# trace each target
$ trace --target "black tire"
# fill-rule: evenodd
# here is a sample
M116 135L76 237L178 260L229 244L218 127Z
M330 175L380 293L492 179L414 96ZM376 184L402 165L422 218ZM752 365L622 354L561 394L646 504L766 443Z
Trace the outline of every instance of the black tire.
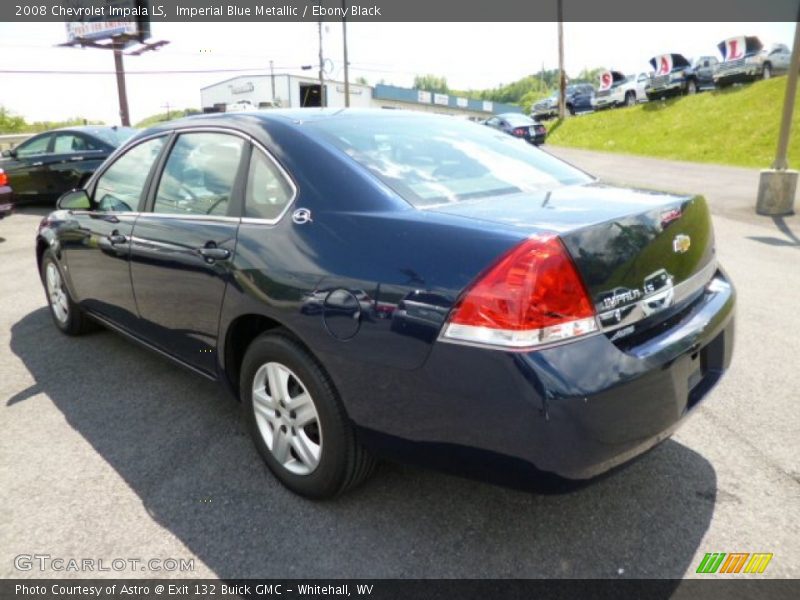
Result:
M689 79L686 84L685 93L687 95L695 95L698 91L696 79Z
M628 107L632 106L636 106L636 96L635 92L631 91L627 91L629 92L626 92L625 101L624 105Z
M258 451L269 468L278 480L295 493L313 499L331 498L356 486L374 471L375 459L357 442L353 427L330 379L316 359L283 330L275 330L261 335L252 342L243 359L240 381L240 394L245 421ZM316 411L317 434L319 441L319 461L310 473L299 474L291 471L275 457L268 446L257 419L253 388L257 373L269 363L277 364L288 369L292 376L287 387L292 385L308 394ZM293 460L299 465L300 461L292 442L286 442ZM284 420L295 413L282 404L276 413L283 409ZM285 438L295 440L295 428L291 426L291 435L281 426ZM265 427L267 422L261 419L261 427ZM266 394L271 394L267 383ZM263 404L258 414L263 415Z
M772 68L770 63L766 63L763 65L762 72L762 78L763 80L767 80L771 78L772 76Z
M72 299L65 283L63 273L53 255L49 249L44 252L41 263L40 275L44 288L50 314L55 325L64 334L74 336L81 335L97 328L97 326ZM60 309L56 307L56 301L48 281L48 270L51 266L57 272L60 284L60 288L59 303ZM62 317L63 313L59 311L64 311L67 315Z
M575 110L574 106L572 104L568 104L567 103L566 108L570 116L575 116L576 113Z

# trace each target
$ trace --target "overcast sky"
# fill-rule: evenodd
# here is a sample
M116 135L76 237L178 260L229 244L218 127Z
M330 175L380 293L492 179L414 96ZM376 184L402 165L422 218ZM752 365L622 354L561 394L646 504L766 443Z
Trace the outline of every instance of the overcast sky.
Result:
M557 25L553 23L347 23L351 77L364 76L373 84L383 78L388 83L409 87L415 74L445 75L450 86L457 89L494 87L545 68L557 67ZM135 75L135 71L222 69L249 69L251 73L266 72L271 58L278 72L301 73L300 66L318 63L317 25L312 23L154 23L152 40L170 40L170 44L161 50L136 57L126 57L130 109L133 122L163 110L164 105L199 108L201 87L232 77L238 73ZM103 50L57 48L66 38L64 23L13 24L0 22L0 104L30 120L55 120L76 115L112 123L118 122L118 105L111 53ZM794 23L565 23L565 61L568 74L576 75L584 68L605 67L630 72L648 70L647 59L656 54L675 51L690 57L717 54L716 42L738 35L758 35L765 45L775 42L792 43ZM324 26L324 54L334 62L331 78L342 78L342 24L329 23ZM27 75L2 73L6 69L108 71L100 75Z

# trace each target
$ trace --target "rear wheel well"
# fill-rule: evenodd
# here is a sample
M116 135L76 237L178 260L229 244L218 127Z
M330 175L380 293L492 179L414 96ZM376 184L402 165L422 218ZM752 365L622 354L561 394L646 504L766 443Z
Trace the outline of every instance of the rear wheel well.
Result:
M268 331L275 330L280 330L282 334L294 340L313 356L313 354L301 340L278 321L259 314L246 314L238 317L229 325L225 338L225 375L231 388L235 391L238 399L239 385L242 361L249 346L257 337Z
M36 252L37 266L40 273L41 271L41 267L43 255L48 246L47 242L43 238L38 238L36 244Z

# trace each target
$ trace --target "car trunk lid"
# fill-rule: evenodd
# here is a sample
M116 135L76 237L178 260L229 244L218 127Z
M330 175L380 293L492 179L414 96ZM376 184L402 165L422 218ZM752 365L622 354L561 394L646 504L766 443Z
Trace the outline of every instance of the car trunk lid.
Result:
M645 319L654 322L673 313L675 309L698 293L712 277L715 270L713 232L707 204L701 196L685 196L613 187L594 183L580 186L568 186L545 192L519 194L459 202L426 209L506 225L525 237L538 233L554 232L558 234L576 265L595 306L602 328L611 331Z

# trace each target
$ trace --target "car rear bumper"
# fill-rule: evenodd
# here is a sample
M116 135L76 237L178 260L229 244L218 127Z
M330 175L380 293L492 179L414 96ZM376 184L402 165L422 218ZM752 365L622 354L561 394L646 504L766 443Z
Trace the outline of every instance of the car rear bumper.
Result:
M383 387L379 409L347 406L357 424L407 441L422 442L419 446L429 453L431 444L476 449L532 463L537 469L573 479L591 478L642 453L667 438L697 406L729 366L733 349L735 290L721 271L670 327L633 347L622 346L601 333L559 346L528 353L503 352L448 343L437 343L422 370L405 373L400 389Z
M0 186L0 219L9 215L13 212L13 193L11 188L7 186Z

